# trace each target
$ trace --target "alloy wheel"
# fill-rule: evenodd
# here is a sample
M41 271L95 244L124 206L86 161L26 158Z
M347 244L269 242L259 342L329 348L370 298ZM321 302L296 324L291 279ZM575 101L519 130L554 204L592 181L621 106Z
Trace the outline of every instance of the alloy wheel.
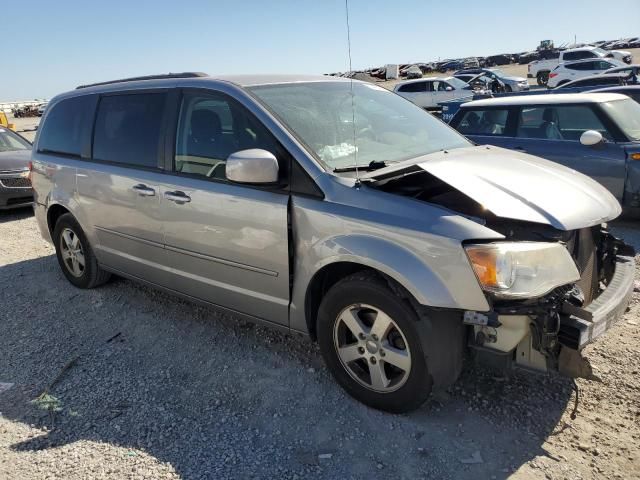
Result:
M85 257L83 247L77 234L69 228L65 228L60 235L60 250L63 262L69 273L76 277L80 277L84 274L85 268Z
M386 313L375 307L363 304L354 304L341 311L334 324L334 345L341 363L351 377L364 387L377 392L384 393L395 391L405 383L411 370L411 355L407 340L397 324Z

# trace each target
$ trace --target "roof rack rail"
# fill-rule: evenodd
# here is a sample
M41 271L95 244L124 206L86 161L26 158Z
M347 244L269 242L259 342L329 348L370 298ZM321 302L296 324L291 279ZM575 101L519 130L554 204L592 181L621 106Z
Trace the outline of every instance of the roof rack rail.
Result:
M200 72L183 72L181 73L173 73L154 75L135 77L128 78L108 81L78 86L76 89L81 89L96 86L106 85L120 83L135 81L153 80L160 79L189 78L208 77L208 74Z

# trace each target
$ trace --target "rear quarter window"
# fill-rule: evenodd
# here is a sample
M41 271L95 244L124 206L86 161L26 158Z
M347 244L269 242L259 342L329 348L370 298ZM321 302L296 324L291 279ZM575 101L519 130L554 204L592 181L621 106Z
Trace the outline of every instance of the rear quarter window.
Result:
M57 103L50 109L40 130L38 144L38 151L41 152L76 156L80 156L84 153L88 154L90 139L91 129L95 107L96 97L92 95L83 96L65 99Z

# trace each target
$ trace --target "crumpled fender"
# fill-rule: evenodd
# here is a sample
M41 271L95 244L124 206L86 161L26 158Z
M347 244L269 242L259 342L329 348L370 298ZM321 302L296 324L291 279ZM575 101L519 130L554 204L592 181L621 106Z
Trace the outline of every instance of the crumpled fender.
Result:
M454 246L453 240L450 248L435 247L431 255L419 256L400 245L369 235L344 235L330 238L313 247L314 256L318 259L313 270L317 272L327 265L337 262L352 262L373 268L391 277L409 291L420 304L435 307L485 311L489 309L487 301L479 286L461 245Z

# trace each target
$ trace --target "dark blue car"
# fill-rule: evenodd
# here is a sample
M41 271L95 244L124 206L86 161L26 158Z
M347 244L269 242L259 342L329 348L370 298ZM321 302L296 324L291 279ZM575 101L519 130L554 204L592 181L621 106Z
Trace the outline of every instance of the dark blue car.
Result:
M464 103L451 121L451 126L478 144L488 144L520 151L562 164L594 178L614 194L628 213L640 213L640 104L624 95L609 93L580 93L576 94L554 94L502 97Z

